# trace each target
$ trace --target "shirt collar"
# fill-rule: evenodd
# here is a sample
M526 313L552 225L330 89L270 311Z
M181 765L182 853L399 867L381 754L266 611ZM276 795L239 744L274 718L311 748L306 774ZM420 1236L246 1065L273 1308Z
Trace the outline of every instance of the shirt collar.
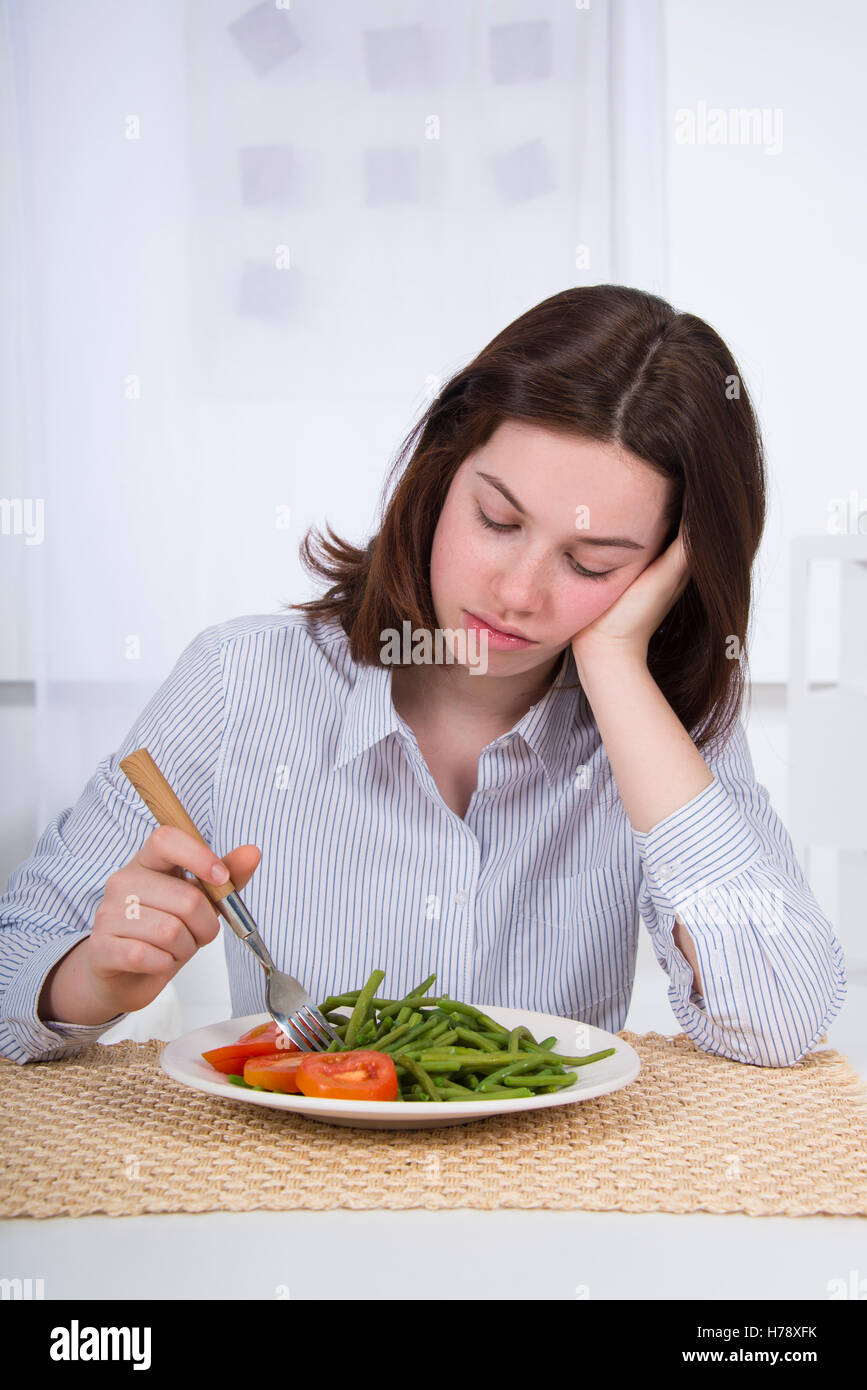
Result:
M534 704L502 739L521 737L541 760L548 782L558 787L575 774L574 763L585 761L586 722L587 704L582 689L556 689L557 682L577 683L577 674L571 645L565 649L551 686L542 698ZM391 697L392 666L358 664L356 679L348 698L332 771L341 767L393 732L405 737L408 726L395 709Z

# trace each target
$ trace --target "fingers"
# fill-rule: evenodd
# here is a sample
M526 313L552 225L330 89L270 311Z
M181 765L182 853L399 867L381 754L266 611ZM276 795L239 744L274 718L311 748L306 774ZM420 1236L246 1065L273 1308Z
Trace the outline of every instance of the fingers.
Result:
M254 845L245 845L231 851L223 856L223 861L229 869L231 878L236 889L240 890L246 885L258 867L261 860L261 851Z
M139 866L131 866L125 874L107 885L104 901L114 920L125 924L120 934L138 934L135 930L148 911L179 919L189 934L193 949L211 943L219 933L220 919L214 906L199 887L193 882ZM133 930L127 932L126 925Z
M205 843L187 832L174 827L161 825L152 832L135 858L135 862L148 869L166 873L178 867L189 870L207 882L219 882L212 874L212 869L218 866L225 869L216 855ZM219 881L226 882L226 875L224 871Z
M193 957L198 946L185 923L174 915L146 906L141 906L136 917L130 918L113 916L109 930L99 931L96 923L91 937L92 961L102 973L119 972L162 975L173 973Z

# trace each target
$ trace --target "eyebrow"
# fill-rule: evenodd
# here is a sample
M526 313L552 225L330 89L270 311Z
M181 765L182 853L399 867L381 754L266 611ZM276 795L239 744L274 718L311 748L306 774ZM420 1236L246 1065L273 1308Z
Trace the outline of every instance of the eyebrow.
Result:
M580 529L574 536L575 542L587 545L618 547L640 550L647 549L633 539L622 537L592 537L580 534ZM523 516L529 515L503 482L494 475L489 474L480 470L476 470L476 474L497 489L516 510Z

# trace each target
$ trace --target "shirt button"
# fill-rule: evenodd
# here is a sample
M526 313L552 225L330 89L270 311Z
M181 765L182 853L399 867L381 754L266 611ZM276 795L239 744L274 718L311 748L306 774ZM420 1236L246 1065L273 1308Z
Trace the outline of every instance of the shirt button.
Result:
M657 873L657 877L660 882L666 882L676 871L677 865L672 863L666 862L658 866Z
M457 891L454 895L454 901L456 905L463 908L467 905L468 898L466 892L462 891Z

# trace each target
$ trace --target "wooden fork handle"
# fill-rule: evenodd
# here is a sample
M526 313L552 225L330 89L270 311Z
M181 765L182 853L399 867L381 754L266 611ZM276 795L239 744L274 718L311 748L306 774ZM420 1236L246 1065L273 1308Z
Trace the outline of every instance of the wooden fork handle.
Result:
M119 765L132 785L160 825L168 825L185 831L207 846L206 842L169 784L146 749L140 748L121 761ZM213 903L217 904L236 889L231 878L224 884L217 885L196 876L197 884Z

